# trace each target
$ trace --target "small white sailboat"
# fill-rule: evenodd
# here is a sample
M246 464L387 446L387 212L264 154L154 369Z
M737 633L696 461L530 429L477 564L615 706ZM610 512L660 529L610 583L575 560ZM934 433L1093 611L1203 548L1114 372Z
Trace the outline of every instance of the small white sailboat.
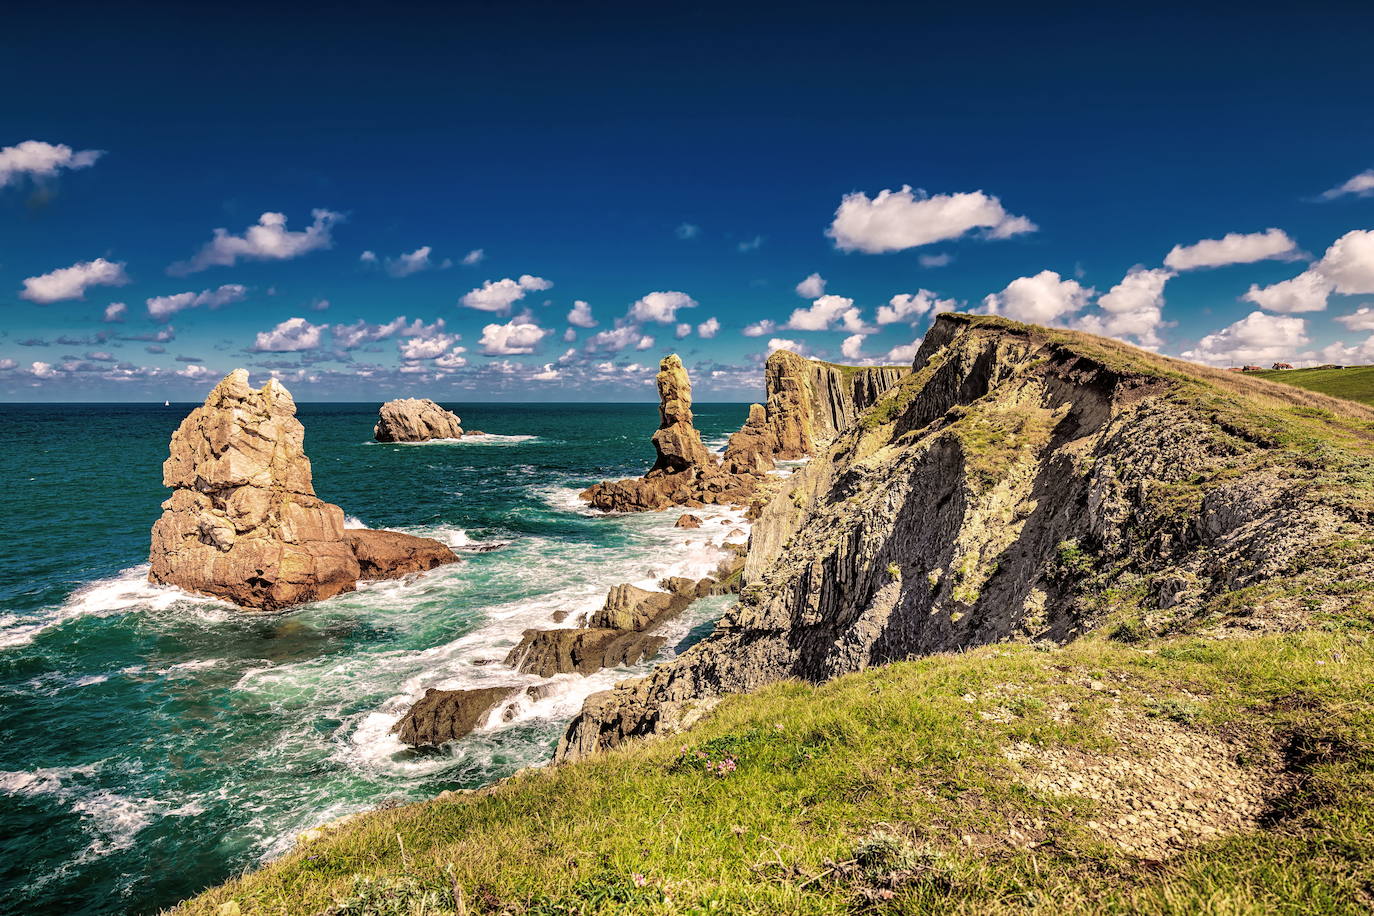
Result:
M170 402L168 400L164 400L164 407L170 406Z

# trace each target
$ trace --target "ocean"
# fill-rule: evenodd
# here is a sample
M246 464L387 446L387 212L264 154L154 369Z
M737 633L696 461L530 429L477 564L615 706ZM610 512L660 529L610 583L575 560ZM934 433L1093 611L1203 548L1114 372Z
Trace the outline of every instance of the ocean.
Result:
M657 409L653 404L447 404L484 437L413 445L372 443L377 404L300 404L317 495L344 508L351 526L390 528L437 538L458 549L464 561L409 580L363 584L357 592L274 616L258 616L146 581L149 529L167 495L160 476L171 433L193 405L0 404L0 912L91 914L153 912L289 850L296 834L319 823L384 803L426 799L445 789L477 787L549 758L564 727L587 695L643 668L559 677L553 694L441 751L410 751L388 731L424 689L541 682L501 664L526 627L551 626L554 613L592 611L617 582L649 585L666 575L706 576L727 556L719 544L744 521L739 511L707 508L701 530L673 528L680 511L607 517L584 508L575 494L594 481L642 474L652 462ZM705 636L730 599L710 597L670 624L660 662ZM745 420L747 405L696 404L697 427L715 449Z

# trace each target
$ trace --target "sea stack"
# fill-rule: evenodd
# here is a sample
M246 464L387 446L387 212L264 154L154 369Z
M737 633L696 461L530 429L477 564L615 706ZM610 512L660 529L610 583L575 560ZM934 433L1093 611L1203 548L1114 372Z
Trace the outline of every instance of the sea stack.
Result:
M775 439L775 457L782 459L801 459L820 452L843 430L911 370L906 366L882 366L862 367L846 366L805 358L787 350L778 350L770 355L765 365L766 415L767 424Z
M173 434L163 472L164 485L174 489L152 531L149 580L228 600L242 607L271 611L353 590L359 578L384 578L457 560L456 555L439 541L391 532L345 531L343 510L315 496L310 463L303 450L304 428L295 415L295 404L288 390L274 379L254 391L244 368L233 371L211 391L204 405L192 411ZM360 568L358 550L365 551L368 569Z
M388 401L381 406L378 421L374 428L375 439L380 442L418 442L436 439L455 439L463 436L460 417L428 399L407 398Z

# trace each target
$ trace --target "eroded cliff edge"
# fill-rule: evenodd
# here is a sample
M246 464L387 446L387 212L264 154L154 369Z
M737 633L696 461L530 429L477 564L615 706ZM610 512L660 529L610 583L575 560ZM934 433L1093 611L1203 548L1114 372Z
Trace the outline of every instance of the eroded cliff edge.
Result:
M1322 610L1319 601L1294 599L1296 578L1334 576L1370 568L1370 509L1347 482L1369 472L1362 459L1339 447L1343 437L1368 442L1374 411L1345 402L1171 360L1104 339L977 316L939 316L917 355L912 372L863 412L765 508L753 532L741 599L707 639L649 675L591 697L560 743L558 758L571 760L640 736L687 726L718 697L791 677L817 681L894 660L1010 639L1066 641L1106 621L1155 633L1205 624L1215 631L1300 627Z

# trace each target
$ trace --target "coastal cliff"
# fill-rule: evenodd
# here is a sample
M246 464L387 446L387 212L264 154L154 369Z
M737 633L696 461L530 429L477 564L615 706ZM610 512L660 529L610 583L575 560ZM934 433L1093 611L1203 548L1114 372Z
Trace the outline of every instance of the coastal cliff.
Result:
M905 366L856 367L839 365L802 357L788 350L778 350L769 356L765 366L766 413L769 427L777 442L776 456L785 459L804 458L820 451L910 370Z
M818 682L887 662L1012 639L1064 643L1128 609L1128 626L1157 633L1220 614L1227 595L1247 591L1244 620L1211 621L1217 626L1292 627L1303 619L1282 584L1296 572L1335 564L1332 552L1354 532L1368 534L1363 508L1341 481L1360 469L1330 444L1330 436L1368 436L1369 409L1163 358L1112 341L987 318L949 314L938 317L916 356L913 371L874 403L765 507L751 537L741 599L706 640L648 676L590 697L560 744L558 759L572 760L636 737L683 727L725 693L748 691L789 677ZM1340 562L1368 565L1367 549ZM1363 411L1355 425L1335 417Z

